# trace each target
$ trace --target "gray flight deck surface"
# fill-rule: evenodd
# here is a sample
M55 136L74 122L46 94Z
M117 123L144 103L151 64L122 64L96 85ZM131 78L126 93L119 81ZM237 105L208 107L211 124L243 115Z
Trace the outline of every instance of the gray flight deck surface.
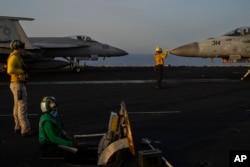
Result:
M243 81L239 80L249 68L245 67L166 67L163 82L163 90L155 89L154 78L154 67L97 67L89 68L79 73L74 73L68 69L52 71L34 71L30 73L30 81L27 85L28 97L28 112L32 128L38 128L38 123L40 111L40 102L43 97L49 95L56 97L64 124L65 130L71 134L83 134L106 133L110 114L110 111L119 112L121 100L125 100L129 116L136 151L150 149L141 144L141 139L146 137L153 141L152 145L162 151L165 158L175 167L212 166L229 166L229 150L250 150L250 82L248 77ZM0 166L11 167L38 166L39 163L47 163L39 161L38 136L24 138L13 132L13 120L12 113L13 101L9 86L8 76L1 74L0 79L1 96L0 101ZM50 160L45 166L52 165Z

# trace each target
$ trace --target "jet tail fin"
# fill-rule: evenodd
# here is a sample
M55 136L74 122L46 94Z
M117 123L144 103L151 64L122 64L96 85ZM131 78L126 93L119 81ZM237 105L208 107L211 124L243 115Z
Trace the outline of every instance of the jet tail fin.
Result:
M3 16L0 16L0 48L9 48L9 43L13 40L20 40L25 43L25 49L32 49L32 45L27 36L25 32L19 22L21 20L31 21L35 19L32 18L16 17Z

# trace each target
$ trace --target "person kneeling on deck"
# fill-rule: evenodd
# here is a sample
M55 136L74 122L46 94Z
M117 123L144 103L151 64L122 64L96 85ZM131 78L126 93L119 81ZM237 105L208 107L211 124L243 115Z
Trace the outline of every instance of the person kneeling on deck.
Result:
M63 130L62 121L57 118L57 112L58 105L55 98L52 96L47 96L42 99L41 104L41 108L42 114L39 121L39 140L42 157L63 157L68 161L78 161L87 157L92 156L96 156L96 152L94 155L89 153L90 152L85 152L88 150L83 150L79 147L77 142L74 141L71 137L67 135L65 131Z

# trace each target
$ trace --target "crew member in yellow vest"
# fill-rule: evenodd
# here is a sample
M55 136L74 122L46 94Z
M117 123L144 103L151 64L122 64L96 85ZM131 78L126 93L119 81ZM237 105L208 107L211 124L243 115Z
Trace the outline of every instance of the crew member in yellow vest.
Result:
M158 45L155 50L154 58L155 60L155 68L157 80L156 84L156 88L160 89L162 88L161 83L163 77L164 65L164 59L166 59L168 55L169 51L170 50L166 49L165 50L166 53L164 54L163 55L162 50Z
M25 44L19 40L15 40L10 43L11 52L12 51L9 56L7 62L7 72L10 76L11 80L10 85L10 89L13 95L14 101L13 113L15 125L14 128L14 132L16 133L20 133L24 137L34 135L36 132L36 130L31 129L29 120L27 116L27 93L26 89L27 75L26 67L21 57Z

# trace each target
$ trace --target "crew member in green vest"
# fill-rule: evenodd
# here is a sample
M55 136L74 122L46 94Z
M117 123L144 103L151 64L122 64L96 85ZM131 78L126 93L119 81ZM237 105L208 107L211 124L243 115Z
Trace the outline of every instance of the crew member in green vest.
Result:
M75 143L71 137L69 137L63 129L61 119L60 121L57 117L57 103L55 98L51 96L47 96L42 99L41 104L41 108L42 114L39 121L39 142L41 146L41 151L44 156L63 156L61 151L63 150L57 146L60 145L71 147L78 147L77 143Z
M41 153L43 157L64 157L67 161L72 162L77 164L81 164L85 162L92 161L93 159L96 161L97 154L97 150L89 150L85 147L81 146L79 146L77 142L64 131L63 128L62 122L58 117L58 105L54 96L47 96L42 99L41 104L41 108L42 114L39 121L39 140Z

